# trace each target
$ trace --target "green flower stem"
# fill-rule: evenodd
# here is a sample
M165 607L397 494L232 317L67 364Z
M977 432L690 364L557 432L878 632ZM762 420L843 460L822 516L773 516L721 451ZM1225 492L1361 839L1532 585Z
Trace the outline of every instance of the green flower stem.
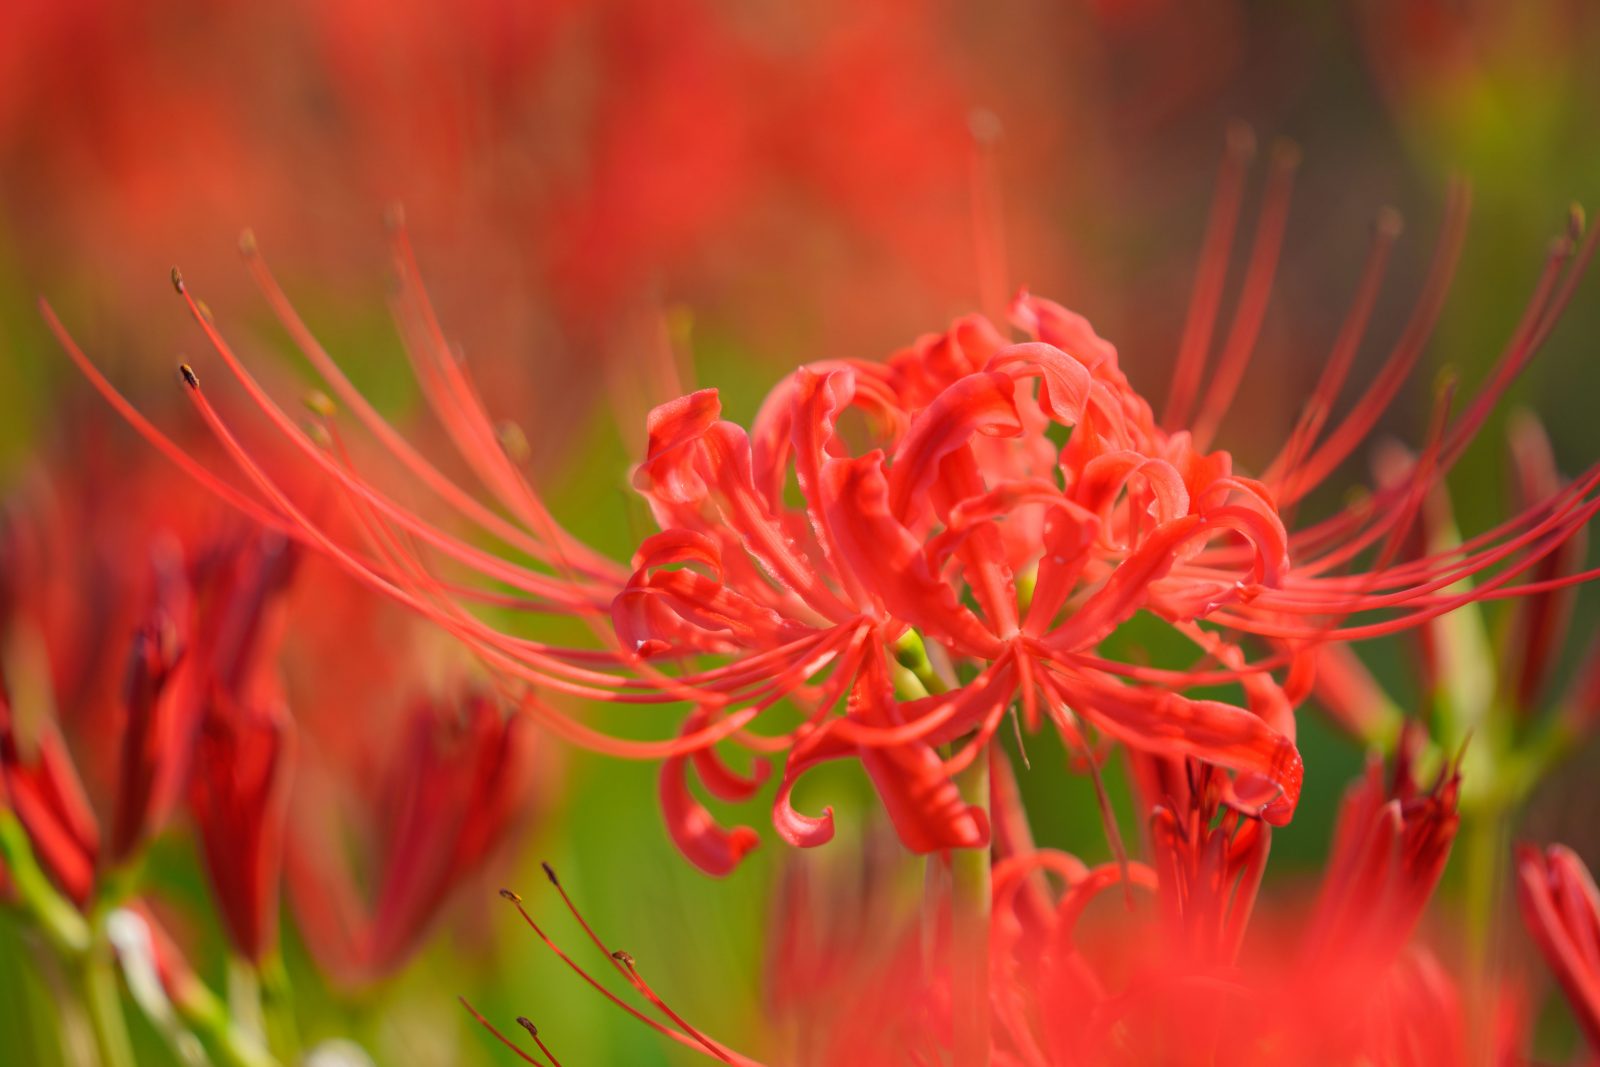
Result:
M37 862L25 830L13 812L0 807L0 853L15 889L18 903L57 952L66 959L80 956L88 951L91 939L89 924L73 905L55 889Z
M955 1063L985 1067L990 1063L990 999L988 983L991 888L990 850L984 848L955 850L950 853L952 884L952 1008ZM981 752L955 780L965 802L989 810L989 755Z
M292 990L288 974L280 956L273 954L262 961L258 968L264 1029L269 1047L274 1054L286 1062L295 1062L299 1059L300 1043L297 1024L293 1012Z
M1473 1008L1469 1013L1474 1048L1483 1051L1474 1061L1487 1064L1494 1044L1489 1030L1493 1016L1501 942L1504 880L1512 807L1496 804L1463 813L1463 832L1461 840L1465 870L1464 903L1466 922L1467 947L1468 999Z
M991 903L990 851L986 848L953 850L929 861L948 864L951 879L953 1062L968 1067L987 1067L990 1061L990 1002L988 984L988 945ZM894 645L893 679L897 698L909 700L949 691L949 685L939 676L917 631L909 629ZM965 803L989 811L989 754L980 752L954 780Z
M51 883L37 861L24 828L12 811L0 808L0 849L20 906L64 962L81 998L90 1024L101 1067L135 1067L125 1023L112 955L100 923L86 919Z
M136 1062L127 1030L113 957L109 945L98 930L87 950L68 964L82 995L102 1067L135 1067Z
M197 980L189 983L172 1002L179 1016L205 1047L211 1060L223 1067L280 1067L280 1061L253 1035L234 1024L224 1003Z
M914 699L918 697L944 693L950 688L938 674L929 656L922 638L914 629L908 629L904 635L897 641L893 650L896 664L917 683L921 691L908 695L902 691L900 679L896 680L897 695L904 699Z

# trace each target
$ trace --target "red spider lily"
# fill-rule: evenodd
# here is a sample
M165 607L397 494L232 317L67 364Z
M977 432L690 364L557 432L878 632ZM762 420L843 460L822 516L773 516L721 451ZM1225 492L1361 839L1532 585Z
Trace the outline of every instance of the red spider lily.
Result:
M287 778L293 737L285 710L280 704L241 704L220 693L208 706L197 743L195 768L190 783L190 811L199 833L205 864L227 933L235 950L255 964L276 949L283 829L287 805Z
M13 689L0 727L6 776L19 815L50 873L71 898L83 905L93 888L97 869L124 866L164 823L180 796L196 722L194 637L199 621L181 541L194 517L181 504L163 515L154 514L152 488L137 474L107 494L106 505L128 504L114 522L92 506L98 475L80 467L81 477L59 481L68 492L24 494L13 502L0 555L5 593L1 624Z
M661 526L624 571L562 530L529 484L421 292L404 232L396 233L401 321L425 395L466 462L504 510L498 512L448 478L367 405L295 315L252 247L246 250L268 299L340 402L455 514L533 561L498 556L401 504L355 467L327 421L328 446L302 430L254 379L179 278L177 287L221 360L265 414L363 522L365 544L320 525L244 448L185 368L189 399L252 486L247 498L183 455L178 460L230 498L463 640L509 686L525 687L521 706L560 735L614 754L665 760L663 794L679 845L707 871L728 871L753 839L718 826L683 783L691 766L717 795L748 796L764 771L741 777L718 762L711 748L726 739L759 753L787 753L773 816L780 835L802 846L829 840L832 816L798 813L789 802L798 777L824 760L857 759L870 775L904 843L920 852L986 844L985 813L962 799L952 778L982 753L1015 700L1029 730L1049 721L1074 750L1091 751L1091 729L1149 755L1196 759L1234 774L1215 785L1228 807L1281 824L1293 814L1302 777L1291 708L1309 689L1317 648L1411 629L1476 600L1543 592L1590 577L1587 571L1544 582L1526 577L1600 510L1600 466L1501 525L1457 546L1405 551L1419 508L1550 333L1596 247L1596 234L1556 241L1527 310L1487 383L1457 416L1444 396L1408 476L1383 482L1365 502L1296 529L1284 519L1363 443L1418 361L1443 304L1462 239L1467 197L1458 188L1418 306L1387 360L1340 418L1334 418L1398 228L1378 226L1366 268L1320 381L1280 453L1259 479L1236 474L1230 454L1212 448L1255 347L1281 247L1294 158L1277 153L1234 317L1213 361L1222 283L1238 214L1247 145L1236 139L1229 150L1165 413L1159 420L1119 365L1115 349L1073 312L1023 293L1010 309L1021 343L975 315L882 361L833 360L802 367L772 391L749 431L721 418L717 392L705 389L655 409L636 482ZM674 740L640 742L604 736L549 705L541 692L627 703L693 702L686 729ZM498 630L471 609L483 601L612 622L602 650L555 646ZM1106 660L1099 645L1142 610L1197 647L1199 664L1176 670ZM759 734L751 726L784 699L809 712L800 728ZM1242 683L1243 705L1186 695L1194 686ZM64 344L114 404L128 408L62 333ZM170 454L178 451L142 418L136 424ZM1251 661L1242 646L1252 638L1272 651ZM668 670L690 657L716 664Z
M1570 850L1557 844L1542 852L1530 846L1519 847L1516 858L1517 894L1524 921L1564 992L1592 1053L1600 1053L1600 893L1582 860Z
M532 730L524 720L507 719L496 702L483 694L469 694L452 701L417 700L401 723L399 744L377 782L346 783L312 766L303 767L295 785L288 854L288 882L292 903L311 950L333 976L345 984L366 983L396 971L414 951L454 889L479 871L510 836L536 783ZM333 813L343 808L340 785L363 793L356 825L370 838L371 901L363 900L355 876L341 856Z
M1401 739L1390 781L1385 785L1381 760L1372 759L1365 776L1345 797L1324 875L1323 890L1307 932L1307 953L1312 967L1326 970L1325 960L1394 960L1413 932L1443 872L1459 823L1460 772L1454 765L1441 768L1433 785L1424 791L1416 779L1416 765L1427 739L1420 729L1410 727Z
M1153 864L1091 866L1017 837L1002 771L995 797L996 820L1012 827L1011 845L995 858L989 947L991 1063L1011 1065L1175 1063L1384 1063L1422 1065L1462 1062L1467 1028L1454 981L1427 950L1412 942L1412 929L1435 886L1455 830L1456 775L1448 768L1428 790L1418 787L1410 745L1387 782L1376 764L1352 790L1340 819L1334 853L1309 924L1294 912L1258 915L1248 938L1269 826L1219 810L1219 771L1190 760L1144 778L1164 785L1166 800L1152 811ZM939 918L948 901L934 896L916 922L897 917L881 877L835 885L836 900L791 873L778 903L771 999L793 1047L774 1062L799 1065L850 1062L925 1064L946 1062L953 1020L948 953ZM650 1025L711 1057L745 1062L661 1009L676 1026ZM616 996L560 949L511 893L524 918L560 958L606 996ZM1509 1017L1497 1025L1495 1063L1522 1038ZM1155 898L1155 911L1135 906L1129 891ZM553 1040L539 1036L539 1050L554 1063Z
M285 593L293 565L291 548L269 533L223 562L209 578L215 614L206 634L211 671L189 784L190 813L198 831L204 860L226 929L236 951L255 964L276 949L280 879L294 733L282 689L276 655L286 620Z
M46 719L31 738L18 729L8 696L0 692L0 780L4 786L3 798L27 831L40 862L62 890L80 906L87 903L94 886L100 831L70 756L54 723Z

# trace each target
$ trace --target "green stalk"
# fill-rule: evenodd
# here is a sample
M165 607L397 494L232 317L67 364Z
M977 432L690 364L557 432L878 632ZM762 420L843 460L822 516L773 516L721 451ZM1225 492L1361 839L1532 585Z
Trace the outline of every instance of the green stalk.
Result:
M295 1062L299 1059L300 1043L297 1025L293 1011L292 991L287 971L279 955L272 954L262 961L258 968L260 983L262 1018L268 1046L276 1057L286 1062Z
M56 951L64 958L73 958L88 952L91 940L90 928L83 916L51 883L37 863L26 832L13 812L0 806L0 853L13 885L17 901Z
M953 850L929 862L948 862L951 877L953 1062L968 1067L987 1067L990 1061L990 1002L988 984L988 948L991 902L991 856L988 848ZM895 645L893 673L897 698L906 700L947 692L950 686L937 672L917 631L909 629ZM989 811L989 755L981 752L954 780L965 803Z
M989 848L954 850L950 855L952 882L952 995L954 1063L976 1067L987 1067L990 1061L990 1000L988 984L988 959L991 898L991 869ZM957 778L957 785L965 802L989 810L989 775L988 754L980 754Z
M104 941L103 930L98 929L89 950L69 963L69 968L79 988L89 1019L101 1067L135 1067L135 1061L122 1008L121 997L110 946Z
M1463 858L1465 869L1464 905L1467 928L1467 964L1470 984L1468 995L1477 1008L1470 1013L1470 1027L1473 1032L1473 1047L1482 1051L1475 1061L1488 1064L1493 1044L1489 1028L1492 1019L1501 931L1502 894L1510 811L1507 807L1497 804L1491 807L1464 813Z
M222 1001L196 980L182 990L173 1002L179 1016L205 1047L211 1060L225 1067L279 1067L279 1062L259 1040L256 1036L235 1025Z
M63 961L83 1001L101 1067L134 1067L135 1062L125 1023L111 949L104 936L103 915L88 921L54 886L38 864L26 832L13 812L0 808L0 849L18 902Z

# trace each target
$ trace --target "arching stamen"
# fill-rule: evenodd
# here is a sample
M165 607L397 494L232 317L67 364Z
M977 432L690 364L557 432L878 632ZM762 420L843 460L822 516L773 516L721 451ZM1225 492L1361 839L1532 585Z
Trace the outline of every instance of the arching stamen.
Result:
M1228 130L1225 150L1208 219L1194 285L1167 401L1160 422L1169 430L1181 427L1186 421L1198 391L1218 313L1243 192L1246 167L1254 151L1254 135L1247 125L1236 121Z
M515 1021L527 1031L532 1039L542 1052L549 1058L551 1067L561 1067L559 1060L550 1051L541 1038L537 1026L525 1016L519 1016Z
M1008 291L1006 276L1007 259L1001 186L997 172L997 150L1004 134L998 116L986 109L976 109L969 115L968 126L971 137L969 169L971 209L976 269L981 307L994 323L1003 323L1006 318Z
M525 1062L540 1067L548 1067L543 1062L532 1056L499 1030L485 1017L464 997L458 997L459 1002L478 1023L503 1045L514 1053Z
M1211 382L1192 427L1194 446L1201 451L1208 449L1233 400L1256 345L1270 297L1285 231L1294 177L1301 157L1298 148L1284 141L1274 147L1265 195L1234 318Z

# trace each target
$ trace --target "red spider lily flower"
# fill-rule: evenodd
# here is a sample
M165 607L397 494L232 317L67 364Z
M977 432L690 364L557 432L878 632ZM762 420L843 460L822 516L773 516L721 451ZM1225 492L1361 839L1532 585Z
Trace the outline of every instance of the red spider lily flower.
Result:
M1160 765L1159 794L1146 782L1145 791L1161 798L1149 806L1152 861L1172 945L1183 959L1229 963L1236 957L1253 908L1270 849L1270 829L1262 821L1242 818L1237 812L1221 809L1224 784L1218 771L1191 761L1140 759L1136 766Z
M52 720L39 721L32 736L19 729L8 694L0 691L0 782L5 788L0 798L17 816L27 833L41 864L67 896L82 907L93 891L99 846L99 828L65 744Z
M1370 959L1377 967L1395 959L1413 932L1441 876L1459 824L1460 772L1454 764L1440 769L1434 783L1424 791L1416 779L1416 765L1427 739L1420 728L1410 727L1402 737L1387 784L1381 760L1370 759L1366 775L1346 794L1323 877L1322 892L1306 933L1308 966L1327 972L1330 960L1346 965Z
M1223 808L1221 772L1193 760L1147 768L1140 780L1166 798L1151 811L1152 863L1088 865L1067 854L1033 848L1016 820L1005 770L996 778L995 817L1008 845L994 860L988 946L990 1063L1039 1067L1061 1064L1378 1063L1425 1065L1460 1062L1468 1046L1466 1017L1453 978L1412 935L1418 915L1432 893L1454 832L1456 780L1450 768L1427 790L1418 785L1411 757L1421 738L1411 741L1388 779L1376 765L1351 791L1310 923L1299 908L1255 901L1271 827ZM855 1062L923 1064L947 1061L955 1024L945 897L936 886L918 914L897 907L888 876L869 848L862 877L816 878L790 865L776 909L769 996L784 1052L772 1062L798 1065ZM658 1006L673 1027L636 1010L651 1026L711 1058L748 1063ZM605 997L617 996L553 941L514 893L509 895L539 938ZM1508 1015L1495 1023L1497 1064L1526 1037ZM552 1063L559 1038L536 1033L539 1051ZM501 1041L512 1044L491 1022L477 1016Z
M1557 844L1542 852L1530 846L1519 847L1516 854L1517 894L1524 922L1564 992L1592 1053L1600 1053L1600 893L1583 861L1570 850Z
M289 766L292 750L292 726L281 704L243 704L220 692L207 705L196 747L195 765L189 786L190 812L198 831L205 864L226 931L236 952L257 964L276 948L279 891Z
M99 869L122 867L163 826L180 796L196 721L192 634L198 622L180 537L191 535L189 510L181 504L160 515L140 471L106 495L107 509L126 503L126 513L95 510L97 461L92 456L76 477L58 479L52 492L25 492L12 502L0 547L3 599L0 621L13 688L1 731L13 790L31 797L16 806L48 869L71 898L85 904Z
M286 867L291 901L312 952L327 971L343 984L364 984L394 972L414 952L453 890L484 867L511 835L536 784L532 729L523 719L506 717L496 701L475 692L450 701L419 700L401 722L399 744L375 782L353 782L306 763L296 778ZM371 898L364 900L354 873L341 855L333 813L352 805L341 803L353 785L361 809L354 823L369 839Z
M1478 599L1540 593L1593 576L1583 571L1546 583L1527 576L1600 510L1600 465L1506 522L1457 546L1406 550L1423 504L1552 330L1596 248L1596 234L1556 242L1525 314L1488 381L1458 415L1444 396L1406 477L1384 480L1365 502L1303 527L1291 524L1294 509L1362 445L1417 363L1442 307L1463 235L1467 196L1458 188L1418 306L1383 367L1334 419L1396 235L1392 219L1377 227L1365 272L1321 378L1280 453L1256 479L1237 472L1230 453L1213 447L1255 349L1283 238L1294 158L1277 152L1236 311L1214 358L1221 288L1238 213L1247 146L1231 143L1169 396L1160 419L1120 366L1116 350L1075 313L1024 292L1010 308L1019 343L975 315L880 362L837 359L804 366L774 388L748 431L723 418L715 390L700 390L651 413L646 456L633 477L661 528L622 570L562 530L530 485L418 287L411 248L397 231L401 320L425 394L466 462L504 510L497 511L447 477L370 407L295 315L252 246L246 250L267 298L339 401L459 518L533 560L528 566L495 554L400 503L356 467L325 422L331 446L306 433L256 381L179 277L176 286L223 364L338 498L363 518L364 544L321 525L244 447L185 367L186 394L252 487L242 506L464 641L507 685L524 687L523 708L560 735L618 755L668 760L662 791L676 840L708 871L726 872L753 838L718 826L680 780L692 768L714 794L747 796L764 771L738 775L711 759L683 761L724 741L785 758L773 814L780 836L804 846L829 840L833 816L800 813L790 803L797 779L823 761L853 759L866 769L905 845L920 852L985 846L991 831L982 808L963 799L953 779L983 753L1015 701L1028 730L1048 723L1078 752L1105 736L1146 755L1199 760L1230 773L1212 784L1225 806L1279 824L1292 817L1304 772L1294 742L1293 706L1310 690L1317 648L1414 629ZM627 703L692 703L686 727L676 739L644 742L607 737L547 703L542 693ZM1143 611L1195 646L1200 663L1176 670L1105 659L1101 643ZM565 648L499 630L472 609L483 601L588 618L606 647ZM807 712L801 726L780 735L754 729L766 711L784 700ZM1239 682L1242 703L1188 695L1188 689ZM128 407L62 333L68 351L114 403ZM171 455L177 450L147 422L136 424ZM193 473L217 487L219 478L179 455ZM1270 650L1250 660L1247 642Z
M263 534L240 551L221 560L207 577L205 595L214 610L205 648L209 671L189 788L189 810L198 832L203 858L227 933L236 951L255 964L276 948L283 843L294 740L293 725L283 696L276 656L285 622L285 591L294 565L291 548L273 534Z

